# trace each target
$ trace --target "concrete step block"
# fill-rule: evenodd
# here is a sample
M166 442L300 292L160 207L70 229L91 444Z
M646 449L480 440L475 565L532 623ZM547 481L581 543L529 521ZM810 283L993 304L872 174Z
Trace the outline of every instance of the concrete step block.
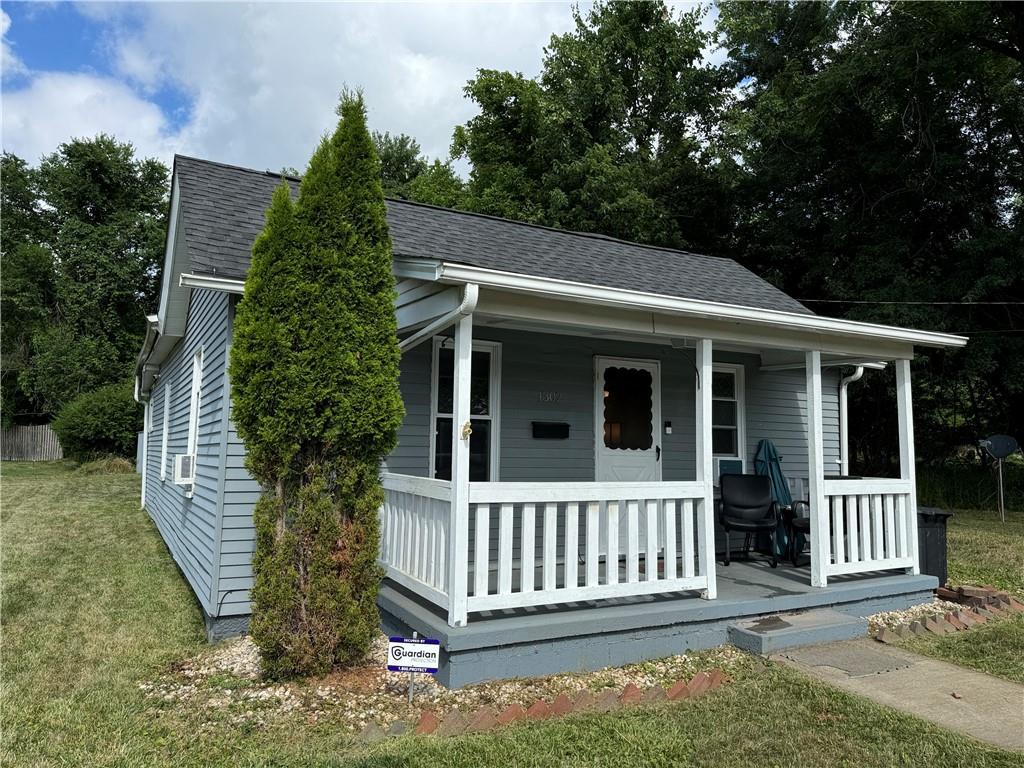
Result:
M757 654L766 655L788 648L857 638L867 635L867 619L846 615L831 609L825 608L793 613L743 620L728 626L728 635L730 642L740 648Z

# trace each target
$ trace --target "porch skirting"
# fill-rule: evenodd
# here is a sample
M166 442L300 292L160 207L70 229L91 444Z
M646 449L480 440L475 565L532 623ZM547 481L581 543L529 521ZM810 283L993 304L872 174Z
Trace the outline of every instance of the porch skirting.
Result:
M594 670L718 646L728 642L728 627L738 620L826 606L851 616L866 616L882 611L903 609L932 598L938 579L924 575L867 574L837 579L826 588L809 587L805 569L771 569L759 562L737 563L719 571L719 598L713 601L701 600L691 592L635 598L598 606L584 604L489 612L475 617L467 626L452 628L437 607L386 579L378 598L384 632L404 636L413 631L441 641L442 655L438 681L454 689L482 681Z

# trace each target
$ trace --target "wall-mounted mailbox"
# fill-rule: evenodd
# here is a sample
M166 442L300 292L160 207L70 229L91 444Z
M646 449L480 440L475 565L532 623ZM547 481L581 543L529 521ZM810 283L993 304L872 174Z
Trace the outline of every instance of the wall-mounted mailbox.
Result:
M532 435L534 439L568 439L570 426L567 422L540 422L534 421L532 424Z

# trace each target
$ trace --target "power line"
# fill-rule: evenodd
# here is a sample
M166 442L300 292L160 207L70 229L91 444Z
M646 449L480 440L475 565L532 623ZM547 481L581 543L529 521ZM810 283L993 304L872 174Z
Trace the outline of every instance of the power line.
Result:
M975 336L984 335L1004 335L1024 333L1024 329L996 329L994 330L968 330L951 332L955 335Z
M1024 301L905 301L883 300L852 300L830 299L798 299L803 303L828 303L851 304L892 305L921 305L944 306L1024 306Z

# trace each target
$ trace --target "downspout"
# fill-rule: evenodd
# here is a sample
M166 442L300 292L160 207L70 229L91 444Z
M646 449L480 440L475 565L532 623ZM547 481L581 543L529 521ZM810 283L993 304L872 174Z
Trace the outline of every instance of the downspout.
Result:
M478 284L468 283L464 285L462 302L456 308L432 321L412 335L399 341L399 349L404 353L426 339L431 337L437 332L445 329L463 317L472 314L477 304L479 292Z
M839 394L840 442L841 476L849 475L849 433L848 410L848 395L847 391L848 385L861 379L864 372L864 366L857 366L853 374L841 379Z

